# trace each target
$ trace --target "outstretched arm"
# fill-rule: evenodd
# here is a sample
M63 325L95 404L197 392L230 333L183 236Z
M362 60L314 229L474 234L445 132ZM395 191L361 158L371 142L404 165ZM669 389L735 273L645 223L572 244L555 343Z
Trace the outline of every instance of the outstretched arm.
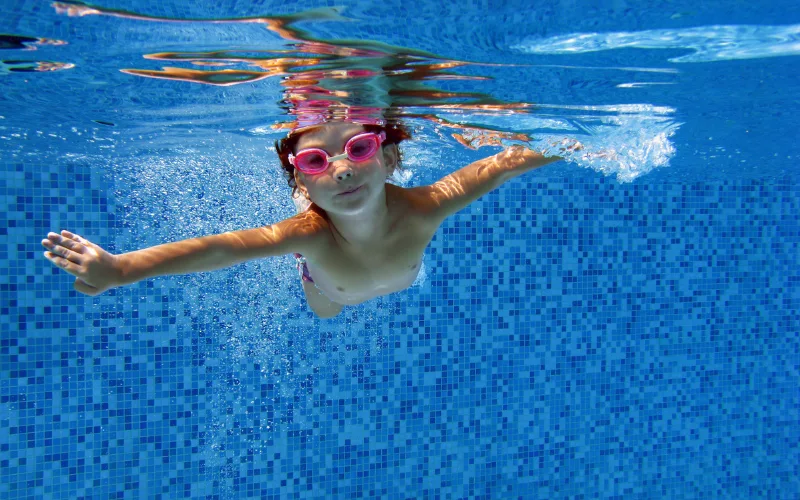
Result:
M304 252L309 231L299 231L296 217L271 226L185 240L118 255L111 254L100 247L79 236L69 232L51 233L41 243L47 249L44 256L55 265L76 277L75 289L85 294L96 295L114 287L133 283L156 276L192 273L218 269L256 258L282 255L291 252Z
M539 153L521 146L513 146L493 156L475 162L443 178L431 185L420 188L427 205L425 212L427 217L438 226L447 217L461 210L479 198L516 176L562 159L557 156L546 157Z

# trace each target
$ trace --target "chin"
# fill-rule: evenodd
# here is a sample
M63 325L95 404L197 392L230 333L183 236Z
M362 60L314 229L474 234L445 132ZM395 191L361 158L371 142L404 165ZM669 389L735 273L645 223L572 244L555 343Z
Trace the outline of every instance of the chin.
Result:
M350 216L358 216L366 214L371 212L372 210L370 205L363 203L359 203L359 204L347 206L338 206L331 211L341 215Z

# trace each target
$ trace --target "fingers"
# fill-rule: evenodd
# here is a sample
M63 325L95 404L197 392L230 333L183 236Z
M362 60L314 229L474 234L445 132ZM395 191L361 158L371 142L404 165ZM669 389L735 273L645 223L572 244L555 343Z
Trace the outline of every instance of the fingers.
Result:
M86 253L90 243L82 238L67 231L62 231L61 235L54 233L48 233L47 239L42 240L42 245L52 253L57 256L62 257L77 264L82 264L82 255Z
M61 235L65 237L70 238L73 242L77 243L81 250L78 253L82 253L88 250L93 251L101 250L99 247L90 241L78 235L62 229Z
M78 265L63 257L52 252L48 251L49 252L44 252L44 256L52 263L58 267L73 275L77 276L79 272L79 268Z
M82 271L83 255L87 250L87 241L68 231L62 231L61 234L52 232L48 233L47 238L42 240L41 244L48 250L44 254L49 261L58 267L76 276Z
M84 294L94 296L99 294L103 291L84 281L87 270L85 264L91 264L92 259L96 257L98 247L74 233L64 230L60 234L52 232L48 233L47 238L40 242L47 250L43 254L51 263L63 270L76 277L74 284L75 290Z
M44 254L52 262L62 268L67 269L73 264L79 266L83 263L81 254L77 252L60 245L54 244L49 240L43 240L42 245L49 251Z
M89 242L79 236L68 231L64 230L60 235L56 233L48 233L48 239L54 243L60 245L77 253L84 253Z

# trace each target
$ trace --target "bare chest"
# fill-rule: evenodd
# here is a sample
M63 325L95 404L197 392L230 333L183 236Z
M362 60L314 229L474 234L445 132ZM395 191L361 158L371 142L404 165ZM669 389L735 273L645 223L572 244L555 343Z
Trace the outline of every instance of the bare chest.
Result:
M342 304L357 304L373 298L403 290L411 286L419 272L424 251L429 241L411 234L405 234L369 248L347 251L333 246L326 255L314 262L308 262L309 271L317 286L329 299Z

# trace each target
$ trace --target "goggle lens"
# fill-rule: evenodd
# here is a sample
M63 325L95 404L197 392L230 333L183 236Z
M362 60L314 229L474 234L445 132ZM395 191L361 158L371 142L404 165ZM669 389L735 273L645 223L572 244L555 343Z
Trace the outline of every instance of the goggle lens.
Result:
M298 168L302 171L323 171L327 166L327 160L324 154L316 151L309 151L305 154L302 154L297 156Z
M378 146L377 136L373 135L368 137L354 138L355 140L348 141L348 146L346 150L349 158L354 161L363 161L373 156L377 150Z

